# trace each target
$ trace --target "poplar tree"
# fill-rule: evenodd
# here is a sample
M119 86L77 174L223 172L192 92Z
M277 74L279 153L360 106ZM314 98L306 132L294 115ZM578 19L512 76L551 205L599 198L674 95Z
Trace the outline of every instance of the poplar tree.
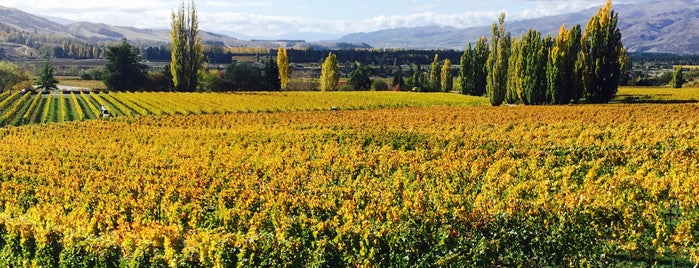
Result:
M441 90L444 92L450 92L453 88L453 76L451 70L451 64L452 66L450 59L445 59L444 63L441 70Z
M338 90L339 86L339 77L337 69L337 59L335 55L331 51L328 56L322 65L321 74L321 82L320 80L321 87L321 91L334 91Z
M554 104L567 104L572 100L576 101L582 97L582 86L581 77L576 70L576 64L580 48L581 30L579 24L567 30L565 25L562 25L557 36L554 40L549 55L549 59L547 67L547 80L548 86L546 94L547 103Z
M580 59L582 32L581 25L576 25L568 31L567 45L569 58L566 60L565 69L571 72L569 83L571 100L576 103L584 96L584 85L582 79L582 73L583 65Z
M522 87L522 77L524 76L523 71L524 58L522 57L521 40L516 38L512 40L511 47L511 52L508 64L507 91L505 99L505 102L509 104L514 104L519 102L523 99L519 96L523 96Z
M490 52L488 44L488 41L486 37L481 37L477 42L474 49L472 61L473 70L474 90L472 94L476 96L481 96L485 95L486 91L487 79L487 70L486 66L489 56Z
M441 73L439 55L435 54L433 61L431 64L430 79L430 85L429 83L430 90L428 91L437 91L440 89L441 85Z
M466 95L473 95L475 92L475 81L474 52L470 43L469 43L467 47L463 53L460 59L459 74L458 78L459 84L459 93Z
M177 91L183 91L192 92L196 90L198 81L198 73L203 67L203 50L198 28L198 18L194 2L193 0L185 7L184 1L177 12L172 11L171 16L171 33L172 41L171 64L170 63L174 86Z
M547 66L547 76L548 86L546 94L547 102L553 104L563 104L569 102L571 97L571 88L565 84L572 78L572 73L566 73L565 65L570 56L568 53L568 46L569 44L567 38L569 38L568 31L565 24L560 27L558 36L554 39L554 45L549 54L549 60Z
M289 63L288 56L286 48L282 47L280 47L279 46L277 55L277 59L276 59L279 72L279 78L281 82L281 88L285 90L286 89L288 88L289 78Z
M486 92L490 100L491 105L498 106L504 102L507 88L507 73L508 63L511 41L510 32L506 33L504 26L505 14L501 13L498 20L498 23L493 23L492 28L491 48L487 63L487 79Z
M551 38L549 37L542 39L541 34L537 31L530 29L522 39L522 56L524 59L522 83L522 91L524 92L523 101L525 104L536 105L541 105L546 103L546 70Z
M584 96L587 102L592 103L606 103L615 97L619 85L623 56L625 50L621 41L622 36L620 31L617 27L618 15L612 8L612 4L611 0L607 0L606 4L589 20L585 29L581 42L581 50L579 58L581 62L582 72L582 78L584 86Z

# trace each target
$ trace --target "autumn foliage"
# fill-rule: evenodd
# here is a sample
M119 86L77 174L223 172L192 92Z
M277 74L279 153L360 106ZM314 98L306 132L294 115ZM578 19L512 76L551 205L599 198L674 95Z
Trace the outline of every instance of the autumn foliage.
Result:
M272 113L250 113L132 117L0 129L0 266L170 266L177 267L288 266L549 266L606 265L620 260L616 256L651 261L666 257L699 261L699 203L698 106L689 104L538 107L418 108Z

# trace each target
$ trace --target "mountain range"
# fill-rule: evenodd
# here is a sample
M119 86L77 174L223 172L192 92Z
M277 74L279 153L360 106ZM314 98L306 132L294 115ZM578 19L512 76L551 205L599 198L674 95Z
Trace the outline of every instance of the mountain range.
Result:
M13 8L0 6L0 31L8 32L12 31L43 34L74 39L89 43L121 41L124 37L130 41L148 45L157 45L169 43L171 38L169 29L143 29L131 27L116 26L99 23L85 22L75 22L67 24L63 24ZM303 40L243 40L226 35L205 31L200 31L202 39L205 43L223 45L234 47L261 47L276 48L282 45L291 48L333 49L352 48L369 48L370 46L361 42L351 43L335 41L307 42ZM14 56L8 58L21 58L30 54L31 49L23 44L5 43L0 43L0 49L5 55L9 54Z
M699 53L699 0L670 0L627 4L614 5L614 10L619 13L618 28L622 31L623 42L629 52L660 52L667 53L694 54ZM431 26L426 27L392 29L366 33L356 33L345 36L338 41L345 42L364 42L374 47L391 48L409 48L420 49L431 48L464 49L469 42L473 42L482 36L490 37L491 26L460 28L441 26ZM531 28L552 36L557 35L562 24L569 26L579 24L584 27L589 19L597 12L598 8L593 8L578 12L518 21L505 21L506 31L510 31L513 37L518 37L524 32Z
M614 5L619 15L619 22L618 26L622 33L624 43L629 52L655 52L693 54L699 53L699 0L671 0ZM207 43L220 44L239 47L264 47L275 48L281 45L294 48L334 49L341 48L369 48L438 49L463 49L469 42L473 42L482 36L490 37L490 26L463 28L444 26L427 26L421 27L390 29L366 33L353 33L336 40L317 42L306 42L302 40L283 40L251 41L205 31L201 31L203 40ZM27 13L20 10L0 6L0 31L19 31L57 35L88 42L118 41L123 38L145 44L164 44L170 41L169 29L142 29L85 22L77 22L64 25L45 18ZM593 8L578 12L518 21L506 21L506 28L515 37L531 28L555 37L563 23L569 26L577 24L584 26L598 8ZM0 44L3 49L28 50L21 44L6 44Z

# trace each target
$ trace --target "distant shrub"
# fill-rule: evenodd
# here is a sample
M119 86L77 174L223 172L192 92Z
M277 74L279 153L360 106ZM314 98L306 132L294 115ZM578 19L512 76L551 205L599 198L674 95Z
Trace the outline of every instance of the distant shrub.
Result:
M377 79L373 81L371 89L377 91L384 91L389 89L389 85L385 81Z

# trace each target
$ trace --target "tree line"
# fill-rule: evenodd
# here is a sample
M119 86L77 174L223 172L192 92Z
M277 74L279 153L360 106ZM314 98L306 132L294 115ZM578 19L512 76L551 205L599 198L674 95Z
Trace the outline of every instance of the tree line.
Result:
M584 100L590 103L604 103L610 101L616 94L622 74L629 69L629 59L621 40L621 34L617 26L618 16L614 11L610 0L591 18L583 31L580 25L576 25L569 29L563 24L557 37L542 36L540 32L531 29L515 39L505 29L505 15L501 14L497 22L492 25L491 37L489 41L484 37L478 40L473 48L470 43L461 56L458 76L459 86L458 90L463 94L488 97L492 105L513 104L538 105L545 104L565 104ZM433 67L430 76L434 84L434 73L440 71Z

